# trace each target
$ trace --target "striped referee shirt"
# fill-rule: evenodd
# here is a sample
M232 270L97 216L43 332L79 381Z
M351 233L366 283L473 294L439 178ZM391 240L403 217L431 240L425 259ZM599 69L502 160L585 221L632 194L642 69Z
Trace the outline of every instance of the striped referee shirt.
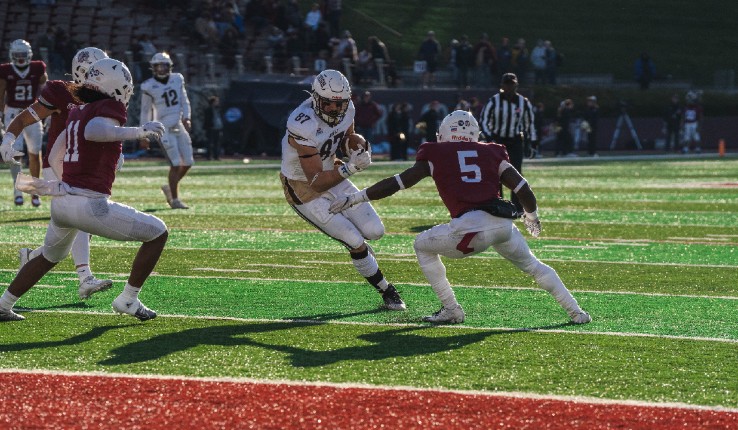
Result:
M491 139L504 139L515 138L522 135L525 138L532 141L536 141L537 137L534 125L534 114L532 105L528 99L520 94L516 95L513 103L503 97L501 92L492 96L481 112L480 119L482 131L486 138Z

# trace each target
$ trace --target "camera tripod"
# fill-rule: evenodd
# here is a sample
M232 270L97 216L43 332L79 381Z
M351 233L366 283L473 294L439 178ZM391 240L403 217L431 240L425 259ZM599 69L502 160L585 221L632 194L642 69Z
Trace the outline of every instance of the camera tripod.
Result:
M615 128L609 149L613 150L618 140L623 123L627 126L632 137L635 142L636 146L638 150L642 150L642 146L632 122L628 114L625 110L621 110L621 113L617 120Z

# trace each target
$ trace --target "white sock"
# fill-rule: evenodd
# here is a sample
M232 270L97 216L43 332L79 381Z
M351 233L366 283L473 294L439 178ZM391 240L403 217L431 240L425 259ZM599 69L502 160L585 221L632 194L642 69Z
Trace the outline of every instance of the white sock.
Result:
M140 291L141 291L141 287L134 287L132 286L128 283L127 282L122 293L121 294L133 300L138 300L138 296Z
M74 262L75 266L89 265L90 261L90 241L91 235L85 232L79 231L76 236L72 244L71 251L72 258Z
M37 257L37 256L42 254L42 250L43 246L37 248L32 250L29 254L29 258L28 259L29 261Z
M92 276L92 273L89 267L89 265L83 265L76 268L76 271L81 282L85 280L88 277Z
M573 313L577 313L582 311L576 300L565 286L554 269L544 263L540 263L541 265L536 272L534 278L541 288L547 291L552 295L562 308L564 308L569 314Z
M446 269L438 255L415 250L421 270L430 284L433 290L445 308L457 308L459 304L448 280L446 276Z
M22 196L22 192L16 189L15 186L16 181L18 173L22 172L21 171L21 166L15 164L11 164L10 169L10 173L12 178L13 184L14 196Z
M0 297L0 309L11 310L19 298L10 293L7 289Z
M389 284L379 268L376 260L373 254L369 252L367 246L367 250L363 253L358 254L351 254L352 258L352 262L358 272L367 279L367 281L380 291L385 291Z

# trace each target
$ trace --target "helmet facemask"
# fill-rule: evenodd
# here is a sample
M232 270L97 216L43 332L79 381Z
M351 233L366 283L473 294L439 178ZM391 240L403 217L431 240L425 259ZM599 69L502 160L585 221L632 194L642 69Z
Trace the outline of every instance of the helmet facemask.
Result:
M350 85L344 75L335 70L328 69L320 73L315 79L312 85L312 94L313 98L312 105L315 114L330 126L334 127L342 121L347 113L350 102L351 94Z
M9 54L10 60L16 68L23 69L27 68L30 64L31 60L33 54L31 46L27 41L21 39L17 39L10 44Z

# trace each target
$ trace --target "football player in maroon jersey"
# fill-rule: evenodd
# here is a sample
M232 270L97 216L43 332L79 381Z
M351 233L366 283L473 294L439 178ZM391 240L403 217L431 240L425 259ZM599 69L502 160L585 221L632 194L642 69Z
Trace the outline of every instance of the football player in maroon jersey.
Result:
M70 110L65 131L60 134L49 155L49 161L60 182L20 177L19 186L23 191L56 196L51 202L51 217L41 254L26 263L0 298L0 321L17 321L25 318L12 310L16 301L69 253L78 230L120 241L136 241L143 242L134 260L129 278L122 293L112 302L113 311L123 314L128 314L143 321L155 318L157 314L145 306L138 298L141 288L160 258L168 236L167 226L160 219L109 199L122 148L122 141L154 136L160 137L164 130L163 124L153 121L138 127L123 127L127 119L127 104L133 91L133 84L129 70L121 61L105 58L90 66L83 85L75 87L72 93L81 103Z
M43 178L47 180L58 180L49 164L48 155L60 133L64 131L70 109L81 102L72 95L75 87L71 82L58 80L47 81L42 89L38 100L18 114L8 125L5 138L11 143L27 127L44 120L50 116L47 150L42 158L43 170ZM94 293L108 289L112 286L112 281L94 278L89 265L90 257L90 233L79 231L74 241L71 252L80 282L78 293L81 299L89 298ZM96 61L107 57L106 52L94 47L86 47L77 52L72 62L72 74L74 84L81 85L88 68ZM19 252L21 267L28 261L40 254L43 248L34 249L22 248Z
M513 223L513 219L519 216L512 202L500 200L499 187L500 183L511 189L518 197L524 209L524 224L530 234L538 238L541 228L537 215L537 204L535 196L527 182L510 163L505 147L499 144L478 142L479 124L469 112L458 110L446 116L439 128L437 142L427 142L420 146L413 166L402 172L355 193L335 199L330 208L331 213L338 213L358 203L385 198L403 189L412 187L425 177L432 177L442 200L453 218L449 223L438 225L419 234L413 244L420 267L442 304L439 311L422 319L434 323L460 323L464 321L465 313L457 300L446 275L446 269L439 257L463 258L480 253L491 247L523 271L534 277L539 286L549 292L567 312L572 322L578 324L591 322L589 314L582 310L553 268L543 263L532 254L523 236Z
M4 123L9 124L13 118L35 101L43 84L47 81L46 66L43 61L32 60L32 47L26 40L18 39L10 44L9 53L10 63L0 64L0 110L3 114ZM34 126L26 128L20 137L6 134L5 138L17 137L12 144L17 152L23 151L24 141L29 153L29 169L32 177L39 177L41 167L40 158L43 130L41 122ZM10 171L14 185L17 175L21 170L21 163L11 163ZM21 193L14 189L14 200L16 205L21 205L25 202ZM41 205L38 195L32 195L32 203L35 208Z

